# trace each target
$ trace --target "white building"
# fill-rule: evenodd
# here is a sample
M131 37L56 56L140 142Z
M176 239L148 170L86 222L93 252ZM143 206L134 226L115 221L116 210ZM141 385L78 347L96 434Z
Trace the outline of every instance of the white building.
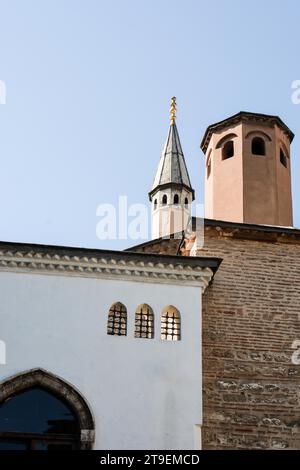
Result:
M56 448L59 444L67 448L122 449L182 449L199 448L202 417L201 390L201 296L220 263L217 259L178 257L72 248L0 243L0 257L1 335L6 345L6 365L1 365L0 408L0 448ZM57 397L60 402L51 404L55 397L43 395L43 390ZM69 434L61 417L69 421ZM36 403L40 400L40 410L35 417ZM63 402L69 409L60 410Z

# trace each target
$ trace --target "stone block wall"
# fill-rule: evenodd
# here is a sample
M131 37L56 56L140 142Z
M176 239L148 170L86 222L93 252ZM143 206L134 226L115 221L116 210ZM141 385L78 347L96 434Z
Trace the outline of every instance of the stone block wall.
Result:
M202 430L202 449L300 449L300 366L292 363L293 342L300 339L300 231L277 231L233 224L218 224L206 221L204 247L196 252L192 251L193 255L218 257L224 259L211 285L207 288L203 298L202 326L203 330L203 402L204 424ZM137 251L175 254L177 248L182 256L190 256L195 239L192 235L177 247L174 240L156 240L132 251Z
M207 449L300 449L300 365L293 365L291 357L293 353L292 342L300 338L300 244L298 238L277 234L264 234L260 232L205 226L205 247L197 252L197 256L215 256L224 259L211 286L206 290L203 300L203 373L204 425L202 431L202 448ZM186 241L182 254L187 256L194 242L190 239Z

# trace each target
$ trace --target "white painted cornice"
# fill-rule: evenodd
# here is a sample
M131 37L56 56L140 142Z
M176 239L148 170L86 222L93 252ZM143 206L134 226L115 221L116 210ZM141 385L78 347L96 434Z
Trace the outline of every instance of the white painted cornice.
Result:
M157 283L197 286L201 287L203 292L211 280L214 274L213 269L207 266L187 265L186 258L182 264L179 260L176 263L164 262L154 260L150 261L148 257L143 260L128 257L128 253L125 253L123 260L119 254L116 258L111 251L111 256L99 257L70 255L59 253L58 249L56 254L52 248L51 253L30 250L28 251L0 250L0 271L4 271L29 273L38 273L50 275L56 275L90 277L119 280L124 280Z

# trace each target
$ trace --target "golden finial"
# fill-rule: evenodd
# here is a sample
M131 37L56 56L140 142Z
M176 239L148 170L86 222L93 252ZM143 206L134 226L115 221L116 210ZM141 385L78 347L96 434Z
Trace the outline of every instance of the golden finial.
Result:
M176 106L176 97L172 97L171 100L170 115L171 125L173 125L175 124L176 116L177 107Z

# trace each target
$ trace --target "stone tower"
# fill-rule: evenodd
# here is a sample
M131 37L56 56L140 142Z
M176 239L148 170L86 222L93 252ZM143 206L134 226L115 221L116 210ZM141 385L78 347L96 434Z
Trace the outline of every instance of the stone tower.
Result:
M157 171L149 196L152 206L152 238L168 237L171 234L177 233L186 229L191 213L191 204L194 199L194 191L192 188L183 153L175 120L176 120L176 103L175 98L172 98L171 111L171 123L166 141L159 163Z
M291 185L290 144L295 136L279 117L275 116L246 112L241 112L235 115L208 127L201 143L201 148L205 155L206 168L205 177L205 218L212 219L252 224L260 224L282 226L293 226Z

